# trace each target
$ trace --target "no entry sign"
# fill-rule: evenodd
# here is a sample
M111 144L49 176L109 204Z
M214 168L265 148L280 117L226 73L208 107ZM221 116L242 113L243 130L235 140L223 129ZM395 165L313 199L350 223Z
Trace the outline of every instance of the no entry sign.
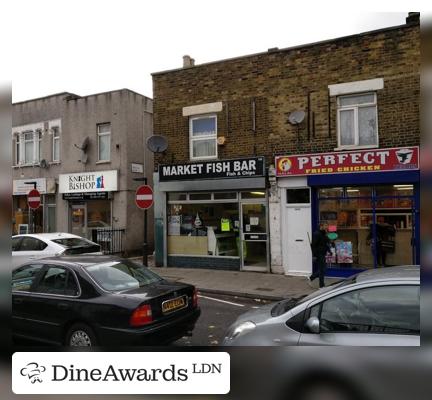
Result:
M147 185L143 185L139 187L138 187L136 191L136 193L135 202L138 208L142 209L146 209L150 208L153 204L153 191L151 187Z
M41 199L39 190L33 189L28 193L28 199L27 197L29 209L30 208L33 209L37 209L40 205Z

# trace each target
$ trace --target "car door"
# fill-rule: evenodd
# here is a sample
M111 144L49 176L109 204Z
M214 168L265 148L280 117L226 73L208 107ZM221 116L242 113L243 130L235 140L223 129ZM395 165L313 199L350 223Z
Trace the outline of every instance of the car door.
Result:
M28 307L34 321L33 330L35 337L50 342L60 344L63 340L63 328L68 321L75 318L76 302L81 293L75 274L70 268L64 266L52 265L45 265L37 282L32 289L31 298L28 302Z
M306 326L300 337L299 345L331 345L354 346L416 346L420 344L419 334L420 330L420 292L418 284L390 284L392 285L379 286L356 289L333 297L311 307L308 318L315 317L319 319L319 333L309 332Z
M12 252L13 266L18 266L26 262L30 262L34 260L55 255L50 249L47 243L37 238L30 236L22 236L21 240L17 246L17 250Z
M39 278L43 265L42 263L35 263L22 266L12 272L12 285L11 289L12 295L12 330L14 335L28 336L32 336L32 317L29 311L29 305L31 301L31 289Z

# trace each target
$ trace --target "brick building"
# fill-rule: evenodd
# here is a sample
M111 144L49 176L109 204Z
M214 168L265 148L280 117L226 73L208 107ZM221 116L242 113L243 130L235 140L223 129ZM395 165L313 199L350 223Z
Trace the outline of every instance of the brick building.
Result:
M153 74L154 98L154 130L168 139L168 150L155 156L157 195L160 201L155 213L158 264L259 270L290 274L309 274L312 267L312 258L308 240L320 222L328 222L337 235L330 273L339 274L343 269L351 271L379 265L418 262L418 148L419 143L420 39L419 14L411 12L403 25L286 49L274 48L262 53L198 65L185 55L183 68ZM386 226L387 260L382 259L376 240ZM303 158L304 169L298 168L299 158L292 155L311 155L308 165ZM235 172L235 159L246 159L245 168ZM260 164L263 158L266 171L261 171ZM255 163L256 169L250 168L249 162ZM174 170L160 166L177 166Z

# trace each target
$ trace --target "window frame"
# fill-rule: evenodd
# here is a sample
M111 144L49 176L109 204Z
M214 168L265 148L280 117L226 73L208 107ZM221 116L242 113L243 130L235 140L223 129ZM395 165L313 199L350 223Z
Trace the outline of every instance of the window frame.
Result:
M61 148L60 135L60 130L59 126L53 126L52 128L51 126L52 134L52 162L55 163L59 163L61 158L60 152ZM56 144L58 147L58 158L55 158L55 150Z
M111 160L111 139L112 127L111 122L105 122L103 123L98 123L96 127L97 133L97 147L98 163L110 162ZM108 157L107 159L101 159L100 156L100 138L103 136L109 136ZM109 132L100 132L100 127L105 125L109 125Z
M218 128L217 119L217 115L212 113L213 114L206 114L191 116L189 118L189 146L190 160L210 160L218 158L218 149L217 138ZM215 131L213 135L209 135L193 136L193 121L201 119L208 119L213 118L215 122ZM206 156L194 157L193 154L193 143L197 141L209 140L214 139L215 143L215 155L210 156Z
M379 121L378 116L377 93L373 91L366 91L368 92L355 93L337 96L337 148L334 150L353 149L358 149L362 148L366 149L371 148L379 148ZM359 144L360 138L359 126L358 113L359 108L370 107L375 106L376 124L376 144L369 145L365 145ZM341 111L354 111L354 144L346 145L341 145L341 126L340 119ZM365 103L346 106L342 106L339 101L343 98L357 97L364 95L374 95L374 102Z
M29 131L24 131L22 132L22 136L23 140L22 141L23 145L22 152L23 154L22 161L21 165L33 165L35 160L35 150L36 152L35 145L35 131L31 130L27 130ZM26 155L26 150L27 144L29 144L31 143L33 147L32 150L32 158L31 160L27 160ZM26 139L27 134L31 135L31 139Z
M14 135L14 157L15 157L14 161L14 165L18 166L21 165L21 143L22 145L21 137L21 133L19 132L15 132Z

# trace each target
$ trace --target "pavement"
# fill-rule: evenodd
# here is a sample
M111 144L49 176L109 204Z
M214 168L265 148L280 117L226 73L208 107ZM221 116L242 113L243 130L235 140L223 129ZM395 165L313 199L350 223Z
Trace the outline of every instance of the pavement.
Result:
M288 276L277 274L240 271L228 271L207 269L163 267L154 267L153 258L150 256L148 264L150 269L165 279L193 284L202 293L244 297L275 301L285 298L289 298L311 293L318 288L318 278L314 281L312 287L306 277ZM132 258L137 261L143 261L140 257Z

